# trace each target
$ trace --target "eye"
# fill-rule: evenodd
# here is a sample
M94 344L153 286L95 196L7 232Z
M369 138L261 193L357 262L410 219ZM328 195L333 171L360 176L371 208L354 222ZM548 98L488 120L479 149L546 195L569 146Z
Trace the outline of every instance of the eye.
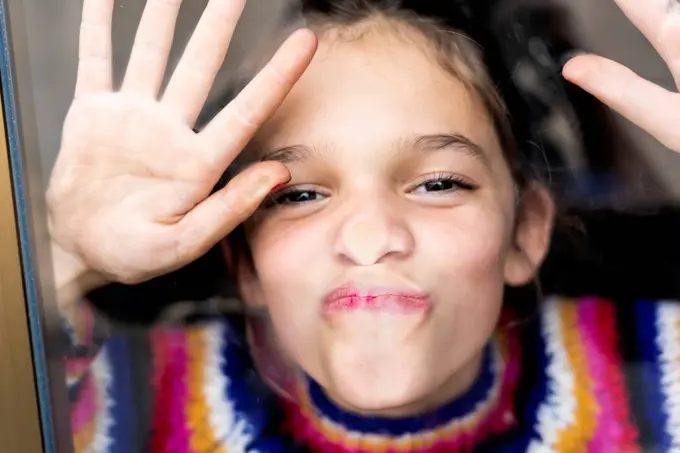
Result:
M267 207L276 206L294 206L322 200L326 198L326 196L315 190L311 189L303 189L294 187L290 187L277 192L270 195L266 204Z
M473 184L462 177L457 175L446 174L444 175L431 175L416 184L410 192L421 194L428 193L443 194L455 192L461 190L475 190L477 187Z

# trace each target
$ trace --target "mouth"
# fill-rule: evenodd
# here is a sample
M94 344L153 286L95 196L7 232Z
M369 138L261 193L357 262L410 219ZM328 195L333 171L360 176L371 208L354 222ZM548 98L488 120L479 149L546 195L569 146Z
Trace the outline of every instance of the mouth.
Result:
M346 284L339 287L330 292L323 300L323 310L325 315L331 315L345 312L362 311L386 312L394 314L416 314L428 311L431 305L430 297L425 293L402 287L374 287L363 285Z

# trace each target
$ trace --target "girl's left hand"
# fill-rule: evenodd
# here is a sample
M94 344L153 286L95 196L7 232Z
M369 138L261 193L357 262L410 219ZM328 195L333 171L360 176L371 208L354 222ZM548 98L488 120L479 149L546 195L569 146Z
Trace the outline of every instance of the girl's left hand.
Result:
M653 136L663 144L673 150L680 153L680 93L669 91L640 77L627 68L606 58L592 55L581 55L571 59L563 69L563 74L566 79L582 88ZM680 0L615 0L624 13L651 43L669 67L678 89L680 89Z

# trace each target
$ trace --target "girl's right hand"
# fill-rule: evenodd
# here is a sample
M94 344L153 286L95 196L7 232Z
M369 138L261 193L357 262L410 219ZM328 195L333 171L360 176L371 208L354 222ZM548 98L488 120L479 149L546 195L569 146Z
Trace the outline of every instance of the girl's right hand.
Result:
M246 0L210 0L164 93L159 96L181 0L148 0L144 12L121 89L115 92L112 85L111 28L114 0L85 0L80 35L79 63L75 97L64 124L61 147L48 190L51 234L56 245L82 262L83 266L114 281L137 283L182 267L201 256L251 214L273 188L289 178L288 170L280 163L264 162L253 165L235 177L226 187L210 195L219 178L266 118L274 112L308 65L316 49L316 37L308 30L299 30L290 37L253 81L200 132L195 133L192 129L225 56L226 49Z

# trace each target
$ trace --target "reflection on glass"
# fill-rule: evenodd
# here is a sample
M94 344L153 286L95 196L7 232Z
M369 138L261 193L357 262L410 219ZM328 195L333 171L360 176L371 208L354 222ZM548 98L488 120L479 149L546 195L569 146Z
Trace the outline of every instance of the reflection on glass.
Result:
M677 214L672 205L680 159L678 72L680 9L674 2L617 2L670 70L654 73L647 82L616 62L579 52L599 39L592 31L598 15L613 5L521 1L469 2L348 1L251 2L230 46L243 1L211 0L199 4L149 0L145 5L107 0L84 0L63 26L71 44L35 39L44 10L33 1L25 9L32 73L41 65L63 66L53 80L35 77L33 91L41 157L50 175L47 197L54 289L53 318L64 328L67 405L52 417L70 417L69 441L76 452L385 451L632 451L679 448L676 381L679 374L680 310L674 272ZM68 64L38 57L50 45L58 46ZM580 32L573 15L587 15L590 33ZM61 76L71 95L55 88ZM618 12L622 27L633 28ZM74 22L83 12L79 34Z

